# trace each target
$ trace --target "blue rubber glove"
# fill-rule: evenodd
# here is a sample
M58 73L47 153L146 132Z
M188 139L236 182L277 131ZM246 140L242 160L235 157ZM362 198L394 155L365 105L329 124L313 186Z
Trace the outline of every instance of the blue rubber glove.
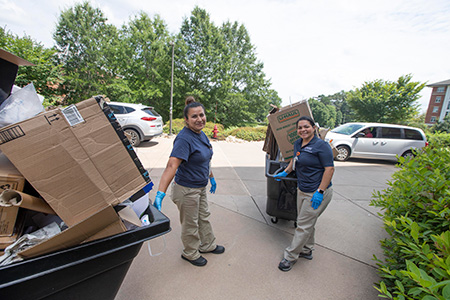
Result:
M281 178L283 178L287 176L289 174L285 171L283 171L273 176L276 179L274 180L281 181Z
M317 191L313 194L313 195L311 199L312 205L312 207L314 210L318 208L321 204L323 200L323 194L322 194Z
M160 211L161 211L161 207L162 201L164 198L166 194L164 192L158 191L155 198L153 205Z
M213 193L214 194L216 190L217 185L214 177L210 177L211 186L210 193Z

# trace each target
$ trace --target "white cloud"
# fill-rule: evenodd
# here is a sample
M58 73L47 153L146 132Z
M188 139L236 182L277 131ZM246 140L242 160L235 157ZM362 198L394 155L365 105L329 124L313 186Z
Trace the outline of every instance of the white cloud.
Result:
M378 0L370 1L348 0L341 1L323 0L314 1L306 0L158 0L148 1L128 0L91 0L92 5L101 9L112 24L120 27L141 10L150 15L159 14L168 25L170 32L177 33L184 18L188 17L196 4L206 10L215 24L220 25L226 21L239 22L247 28L259 58L265 65L265 72L285 104L321 94L329 94L358 87L366 81L381 79L395 81L402 75L413 74L413 81L433 83L450 78L450 66L446 63L448 50L450 46L450 3L446 0ZM68 0L0 0L2 11L0 25L19 35L25 33L48 46L53 45L52 34L61 9L65 9L80 1ZM420 101L424 110L429 100L431 89L425 87Z

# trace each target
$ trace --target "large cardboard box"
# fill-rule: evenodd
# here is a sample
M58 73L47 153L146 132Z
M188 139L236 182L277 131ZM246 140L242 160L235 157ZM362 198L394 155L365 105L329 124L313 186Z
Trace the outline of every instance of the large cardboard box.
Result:
M305 100L293 104L288 106L283 107L275 113L269 115L268 119L279 148L283 157L283 159L288 160L293 157L293 144L299 137L297 133L296 126L296 121L302 116L308 116L312 118L312 114L308 102Z
M0 129L0 149L68 226L75 225L99 211L110 205L115 205L125 200L151 182L147 172L142 165L117 122L102 97L96 97L81 102L64 109L58 109L45 112L33 118Z
M70 228L52 238L20 253L24 257L30 257L74 246L84 241L97 239L125 231L125 227L113 206L133 196L147 192L153 184L117 121L102 97L94 97L64 109L58 109L45 112L33 118L0 129L0 149Z

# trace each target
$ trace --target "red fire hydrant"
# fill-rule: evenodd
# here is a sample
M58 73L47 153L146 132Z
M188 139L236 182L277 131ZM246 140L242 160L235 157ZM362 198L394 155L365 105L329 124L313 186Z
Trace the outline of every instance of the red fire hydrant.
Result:
M213 132L213 138L216 139L217 139L217 133L219 132L217 128L217 125L214 125L214 128L212 132Z

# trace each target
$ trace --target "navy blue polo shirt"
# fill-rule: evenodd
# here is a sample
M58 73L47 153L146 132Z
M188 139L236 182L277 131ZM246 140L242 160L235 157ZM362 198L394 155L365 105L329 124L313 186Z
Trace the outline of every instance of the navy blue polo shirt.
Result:
M176 172L175 177L175 182L180 185L194 188L205 187L208 183L210 171L210 161L213 154L212 147L207 137L203 131L196 133L185 126L178 134L174 141L173 149L170 155L171 157L175 157L183 160Z
M302 138L298 139L294 144L294 155L295 169L298 181L298 186L301 191L309 193L314 192L317 190L321 182L325 167L330 167L334 166L333 156L331 148L328 143L315 136L308 144L301 148L302 142ZM327 188L333 184L331 182Z

